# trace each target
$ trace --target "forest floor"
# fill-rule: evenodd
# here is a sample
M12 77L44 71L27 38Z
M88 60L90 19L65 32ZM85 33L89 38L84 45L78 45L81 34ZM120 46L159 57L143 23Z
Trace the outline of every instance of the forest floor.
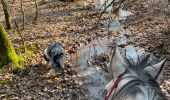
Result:
M24 9L25 13L25 26L23 30L22 18L22 14L20 12L20 2L17 0L8 0L8 2L13 20L13 29L8 31L8 34L18 54L26 58L27 60L26 65L26 69L20 73L14 74L9 67L3 69L0 73L0 83L2 84L0 87L0 99L7 100L11 99L16 100L21 99L40 100L44 100L48 99L53 100L61 100L70 99L76 100L97 99L97 97L92 99L89 95L86 85L91 83L84 80L82 80L77 72L78 66L75 64L77 60L76 55L80 52L83 47L87 49L89 45L94 45L97 43L93 41L104 40L106 39L109 43L119 36L119 32L112 32L103 27L105 23L107 23L109 18L109 14L105 13L98 24L96 24L98 20L99 11L95 9L94 4L91 4L84 1L68 2L62 2L53 0L46 2L39 2L39 9L40 13L37 20L34 24L35 12L35 6L33 0L27 0L23 2ZM144 48L146 52L153 54L159 60L166 58L168 62L163 75L163 79L161 83L161 88L168 98L170 98L170 41L170 14L168 10L166 5L166 1L162 0L138 0L129 6L125 9L134 13L125 19L121 20L121 24L123 24L126 35L129 41L128 44L133 44L134 46ZM54 42L59 42L63 44L65 48L66 57L65 68L64 70L65 74L64 78L60 73L54 75L49 75L48 72L50 68L48 68L44 59L43 56L44 49ZM109 55L105 54L107 55L98 56L98 60L104 63L108 63ZM2 7L0 5L0 21L4 23L4 17ZM27 50L23 51L22 39L24 40L27 48ZM18 34L18 29L19 29L21 34ZM17 28L14 22L19 26Z

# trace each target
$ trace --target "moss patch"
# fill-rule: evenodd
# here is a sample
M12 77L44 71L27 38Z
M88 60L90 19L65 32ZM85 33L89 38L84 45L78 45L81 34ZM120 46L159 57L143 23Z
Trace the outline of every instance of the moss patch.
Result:
M1 79L0 80L0 86L3 86L9 83L9 81Z
M12 44L9 38L8 37L6 32L2 24L0 22L0 52L1 56L0 54L1 58L0 67L4 67L3 66L8 64L11 63L13 68L14 69L21 68L21 66L19 64L20 61L22 61L20 57L18 57Z

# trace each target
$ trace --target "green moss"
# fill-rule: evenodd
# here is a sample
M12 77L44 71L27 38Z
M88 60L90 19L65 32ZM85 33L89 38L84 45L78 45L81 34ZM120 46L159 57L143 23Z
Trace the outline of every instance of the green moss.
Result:
M5 85L9 83L9 81L0 79L0 84L1 86Z
M36 53L37 50L38 52L37 47L38 47L37 42L31 42L33 43L28 42L30 43L25 42L25 45L20 45L20 46L17 50L17 52L24 54L25 54L24 60L23 58L20 59L19 57L19 65L21 66L25 66L29 65L30 58L31 60L33 58L35 53Z
M19 65L20 59L17 55L13 46L7 35L7 34L2 24L0 24L0 52L2 60L0 64L0 67L2 67L7 64L11 63L13 68L16 69L16 68L20 68L21 66Z
M24 45L22 43L20 46L16 51L20 52L21 53L26 53L26 54L31 51L31 53L34 52L36 52L38 48L38 43L36 42L29 43L25 42Z
M19 60L18 62L21 67L23 65L24 66L25 59L22 57L18 56Z
M25 65L25 59L22 57L18 56L18 62L17 62L19 66L16 66L16 65L12 63L12 68L15 70L19 70L17 69L22 70L23 70Z
M31 49L35 51L37 48L37 43L35 42L33 42L31 46Z

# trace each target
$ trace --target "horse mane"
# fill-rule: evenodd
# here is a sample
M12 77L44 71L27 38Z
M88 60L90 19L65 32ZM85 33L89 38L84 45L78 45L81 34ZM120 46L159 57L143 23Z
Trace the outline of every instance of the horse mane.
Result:
M129 69L136 73L139 79L145 83L150 81L154 81L154 80L148 73L144 71L144 68L148 67L146 66L151 66L151 64L150 55L148 54L142 54L139 58L139 55L137 59L139 61L135 62L134 61L132 58L128 59L126 58L125 60L128 66L126 67L131 68Z
M142 56L138 57L138 61L136 62L134 62L134 60L130 58L131 59L127 59L127 57L125 60L128 66L127 66L128 68L126 69L130 68L129 71L131 70L136 73L137 77L143 84L144 85L137 88L139 88L143 91L144 95L149 99L147 100L167 100L164 98L166 98L164 94L162 92L159 85L156 81L156 80L151 77L151 75L149 75L146 71L145 73L144 68L148 67L146 66L151 66L151 62L150 55L148 54L142 54Z

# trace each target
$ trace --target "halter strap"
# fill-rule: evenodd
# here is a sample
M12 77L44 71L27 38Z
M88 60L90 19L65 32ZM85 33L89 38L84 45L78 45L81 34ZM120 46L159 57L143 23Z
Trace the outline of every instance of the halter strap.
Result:
M128 77L133 79L131 79L132 80L123 85L123 86L119 89L120 90L113 95L113 98L117 97L121 93L127 89L128 89L129 87L134 86L135 84L143 84L143 82L142 81L136 78L136 76L128 76L123 78L128 78ZM110 95L107 95L105 96L105 100L108 100L108 98L111 96L112 93L113 93L113 90L115 90L118 87L119 82L123 79L122 76L124 76L121 74L121 78L120 78L120 81L117 83L117 87L113 89L113 86L116 84L116 81L117 81L119 77L117 78L117 80L115 81L114 85L112 86L112 88L113 90L109 92ZM125 73L125 72L124 72ZM115 91L114 91L115 92ZM108 94L108 93L107 94Z
M105 99L105 100L109 100L108 99L113 92L114 90L115 92L115 90L118 86L119 82L122 80L123 74L124 76L127 71L126 71L124 72L118 76L117 80L115 81L112 87L110 92L106 94Z
M136 80L134 76L134 79L133 79L122 86L119 90L120 91L118 91L113 95L113 99L114 98L120 97L119 94L123 94L123 92L129 89L137 84L143 84L143 82L141 80L137 79Z

